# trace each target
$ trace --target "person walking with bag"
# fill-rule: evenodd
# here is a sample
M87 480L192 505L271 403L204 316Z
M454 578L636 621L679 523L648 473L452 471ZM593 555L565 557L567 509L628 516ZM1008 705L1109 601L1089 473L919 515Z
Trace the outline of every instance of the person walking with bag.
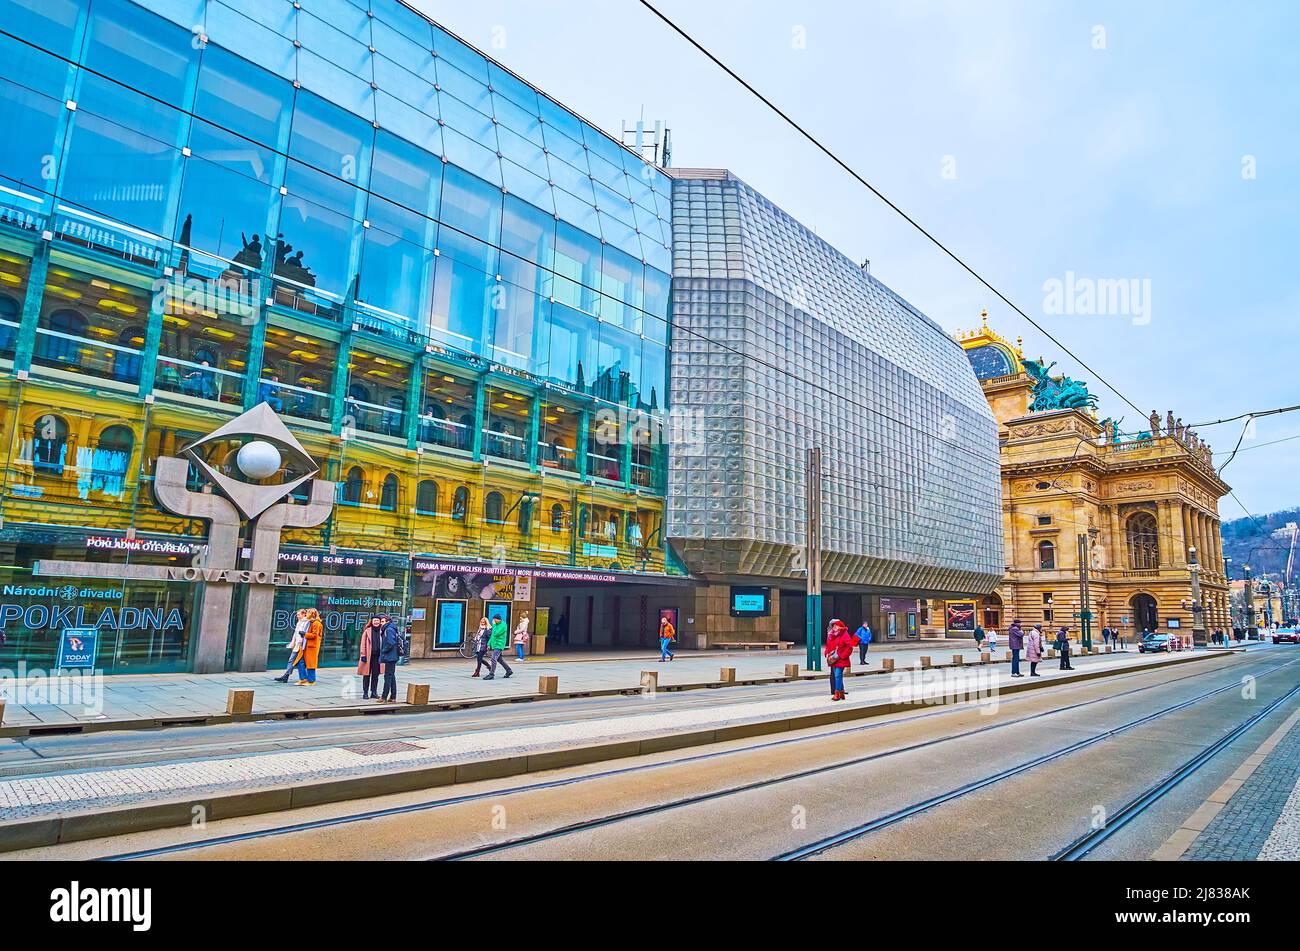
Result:
M380 638L380 648L378 660L383 666L384 683L382 696L376 701L380 703L395 703L397 695L396 670L402 655L402 635L397 626L390 617L384 615Z
M1045 646L1045 642L1040 628L1035 626L1024 638L1026 657L1030 664L1030 677L1042 677L1037 671L1038 664L1042 661Z
M382 648L382 626L379 616L370 619L363 631L360 648L360 657L356 673L362 677L363 689L363 700L377 699L379 695L378 690L378 679L380 675L381 664L378 658Z
M491 631L488 642L489 652L489 673L483 680L494 680L496 669L499 663L506 671L504 679L509 679L514 673L502 655L509 645L509 634L504 619L498 617L492 622Z
M300 660L302 651L305 646L305 635L309 627L306 609L301 609L297 612L295 627L288 646L289 656L289 662L282 676L275 678L276 682L287 683L290 677Z
M844 685L845 672L850 669L854 649L859 643L859 637L849 633L847 626L842 620L834 619L829 625L824 652L830 666L830 681L833 702L845 700L847 696Z
M855 634L859 643L859 664L865 666L867 661L867 656L870 645L873 641L873 634L868 622L864 621Z

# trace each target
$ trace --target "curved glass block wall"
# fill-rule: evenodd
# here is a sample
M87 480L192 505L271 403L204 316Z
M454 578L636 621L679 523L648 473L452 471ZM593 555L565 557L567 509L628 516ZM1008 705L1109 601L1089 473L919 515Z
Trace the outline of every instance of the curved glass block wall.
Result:
M823 448L824 580L903 591L990 592L1003 577L998 429L965 354L942 328L729 171L674 170L674 259L672 399L674 417L690 421L690 439L675 441L670 467L669 535L692 571L715 577L749 575L800 585L805 532L806 452L811 445Z

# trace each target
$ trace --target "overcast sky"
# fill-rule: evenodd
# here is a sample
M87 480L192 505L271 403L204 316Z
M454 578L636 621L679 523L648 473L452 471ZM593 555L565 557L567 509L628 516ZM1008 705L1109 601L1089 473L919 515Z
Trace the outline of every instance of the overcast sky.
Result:
M1168 410L1194 423L1300 402L1297 365L1300 301L1300 9L1292 2L941 2L937 0L652 0L668 15L781 106L1142 408ZM993 327L1102 395L1101 416L1125 417L1124 430L1146 428L1143 419L731 80L634 0L411 0L415 6L616 136L623 120L665 120L673 131L675 166L727 167L854 259L871 259L873 273L950 330L977 328L984 307ZM1224 476L1255 515L1300 504L1300 437L1300 424L1300 413L1259 422ZM1050 300L1053 280L1064 286L1072 273L1074 298L1093 281L1126 281L1135 292L1123 313L1072 312ZM1201 430L1225 461L1242 430L1240 423ZM1229 498L1220 505L1225 521L1245 513Z

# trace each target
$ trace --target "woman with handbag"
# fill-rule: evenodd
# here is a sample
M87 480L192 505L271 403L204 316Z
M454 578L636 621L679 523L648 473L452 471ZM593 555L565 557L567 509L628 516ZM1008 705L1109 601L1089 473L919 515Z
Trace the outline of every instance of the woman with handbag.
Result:
M824 652L830 666L830 680L833 701L845 700L847 695L844 686L845 672L850 668L854 649L859 643L859 638L850 633L845 622L839 619L830 621Z
M382 644L382 622L378 616L371 618L364 630L361 640L360 657L356 673L363 678L363 699L377 699L379 695L378 690L378 681L381 665L379 660Z
M318 609L308 609L308 628L304 636L305 644L300 657L298 668L300 679L297 685L302 686L315 685L319 660L319 656L323 640L323 625Z

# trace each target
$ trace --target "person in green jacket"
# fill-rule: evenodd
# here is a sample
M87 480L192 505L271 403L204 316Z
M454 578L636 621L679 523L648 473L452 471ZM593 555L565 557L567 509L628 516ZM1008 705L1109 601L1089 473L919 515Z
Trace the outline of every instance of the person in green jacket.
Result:
M504 679L509 679L514 673L501 654L509 647L509 634L504 618L498 617L492 623L488 645L489 649L489 673L483 680L495 679L496 668L499 662L506 672Z

